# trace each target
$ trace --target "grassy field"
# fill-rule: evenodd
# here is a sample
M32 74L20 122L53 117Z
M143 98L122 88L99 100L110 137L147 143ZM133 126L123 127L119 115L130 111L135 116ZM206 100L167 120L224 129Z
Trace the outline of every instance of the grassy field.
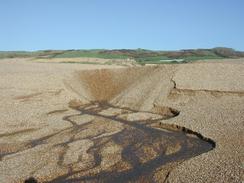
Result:
M116 54L112 54L102 53L101 50L71 50L73 51L68 51L57 55L53 57L56 58L77 58L82 57L91 58L95 58L112 59L125 59L129 58L128 56L124 55Z
M140 64L153 64L168 63L189 62L199 60L217 59L232 58L239 58L244 57L244 52L236 51L230 48L214 48L212 49L194 49L174 51L156 51L141 49L137 49L131 50L127 49L113 50L95 49L93 50L48 50L31 52L21 51L10 51L8 52L4 51L0 52L0 59L3 58L36 58L40 59L45 58L91 58L114 59L130 59L135 61Z

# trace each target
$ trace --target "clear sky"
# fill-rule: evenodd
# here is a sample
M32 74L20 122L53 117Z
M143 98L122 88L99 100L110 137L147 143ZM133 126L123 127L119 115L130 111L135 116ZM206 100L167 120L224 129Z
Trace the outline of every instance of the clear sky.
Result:
M244 0L0 0L0 50L31 50L54 49L82 49L105 48L109 49L128 48L141 48L159 50L171 50L193 48L209 48L220 46L231 47L235 49L244 51Z

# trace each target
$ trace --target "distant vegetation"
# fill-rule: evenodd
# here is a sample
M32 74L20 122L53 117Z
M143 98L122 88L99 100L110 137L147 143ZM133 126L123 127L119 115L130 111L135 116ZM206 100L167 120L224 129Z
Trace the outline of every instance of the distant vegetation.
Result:
M207 49L193 49L174 51L156 51L141 49L129 50L131 49L107 50L102 49L98 50L48 50L31 52L17 51L4 52L4 51L0 52L0 58L32 58L30 57L39 58L76 58L85 57L92 58L115 59L131 59L135 60L139 63L143 64L148 63L155 63L178 62L186 62L198 60L214 59L233 58L239 58L244 57L244 52L236 51L230 48L218 47L219 48Z

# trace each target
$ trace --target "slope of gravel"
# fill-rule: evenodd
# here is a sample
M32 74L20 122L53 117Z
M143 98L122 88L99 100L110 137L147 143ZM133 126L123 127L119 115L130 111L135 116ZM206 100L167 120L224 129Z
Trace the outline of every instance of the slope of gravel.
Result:
M244 182L244 158L243 154L244 138L243 132L244 128L244 62L239 61L233 64L229 62L184 64L123 68L121 66L49 63L35 63L25 59L6 59L0 61L0 182L22 182L30 176L36 177L39 181L54 180L60 176L69 175L71 167L76 170L92 168L95 161L89 150L97 143L96 139L102 139L121 132L123 125L114 123L110 121L104 126L102 122L88 114L84 114L80 118L80 112L69 107L72 101L78 101L77 105L86 104L92 101L106 101L115 107L107 107L98 115L117 115L127 110L144 111L144 113L138 113L126 116L120 115L127 120L135 120L144 118L150 120L155 116L150 116L149 112L155 111L158 106L163 110L170 111L171 108L180 112L179 116L161 121L168 124L176 124L190 129L216 141L216 147L212 150L182 162L173 168L167 167L168 173L157 171L157 182ZM102 158L101 169L107 169L120 160L121 146L109 142L102 149ZM89 105L82 110L100 110L100 104ZM105 158L114 156L113 161ZM94 139L86 139L90 136L94 136ZM94 173L100 169L92 169ZM82 128L82 133L76 130ZM82 140L73 141L77 138ZM80 158L84 160L79 162Z
M185 162L171 172L169 178L169 182L242 182L244 170L243 164L244 160L243 152L244 138L243 132L244 128L244 63L240 62L232 64L228 62L227 63L189 64L180 66L173 78L175 85L166 103L182 112L177 118L171 120L170 123L178 124L194 130L212 139L216 142L216 147L214 150Z

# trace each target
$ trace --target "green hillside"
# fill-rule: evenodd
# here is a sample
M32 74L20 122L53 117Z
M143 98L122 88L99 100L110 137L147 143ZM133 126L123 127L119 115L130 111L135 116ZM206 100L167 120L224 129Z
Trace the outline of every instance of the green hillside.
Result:
M92 58L115 59L133 59L142 64L147 63L154 63L177 62L185 62L199 60L213 59L234 58L239 58L244 57L244 52L236 51L230 48L218 47L219 48L207 49L193 49L174 51L156 51L141 49L129 49L107 50L102 49L92 50L48 50L31 52L21 51L0 51L0 58L28 58L32 57L37 58L78 58L85 57Z

